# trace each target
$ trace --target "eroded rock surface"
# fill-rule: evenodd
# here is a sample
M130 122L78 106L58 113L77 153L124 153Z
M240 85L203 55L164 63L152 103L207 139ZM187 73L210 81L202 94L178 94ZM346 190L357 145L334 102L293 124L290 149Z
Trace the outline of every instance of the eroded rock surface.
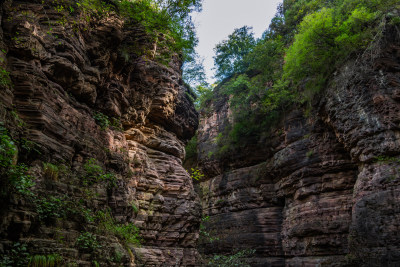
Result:
M40 196L54 196L85 204L94 212L108 207L118 224L125 225L130 222L140 228L141 246L130 246L130 250L114 236L98 235L102 246L97 253L97 258L78 250L75 241L82 232L96 232L96 225L81 218L62 218L47 224L40 222L37 212L31 202L12 197L9 202L2 204L0 243L0 252L8 249L12 241L26 242L32 254L58 253L68 262L90 267L95 258L102 266L140 266L194 266L197 253L195 248L200 217L200 206L196 199L191 179L182 166L184 155L184 142L192 136L197 129L198 115L187 95L181 78L180 63L174 54L168 66L157 63L151 56L139 56L140 52L154 46L140 25L130 24L114 14L103 16L92 15L89 20L71 1L60 1L76 8L60 10L58 1L6 1L1 4L1 42L3 65L10 73L12 86L3 87L1 93L2 119L18 116L22 137L35 145L35 151L21 151L19 156L31 161L31 171L35 176L36 187L32 190ZM110 189L98 184L84 186L80 183L82 167L92 157L101 167L117 177L116 186ZM55 180L47 179L41 162L63 163L67 170ZM99 113L108 115L113 127L99 127ZM119 118L113 122L112 117Z
M248 260L252 266L396 266L400 264L399 249L399 201L400 177L399 148L400 136L399 126L400 108L398 94L400 87L400 52L398 32L388 29L385 38L373 47L376 57L359 59L342 67L323 94L319 103L314 103L314 112L308 119L296 110L288 111L279 124L272 129L269 137L252 146L230 153L221 160L216 160L215 154L218 149L216 138L231 118L228 102L214 104L214 111L202 114L199 130L199 162L207 177L197 185L201 196L204 216L210 216L209 221L205 223L207 231L215 238L212 242L206 240L199 246L205 254L227 254L244 249L255 249L255 255Z

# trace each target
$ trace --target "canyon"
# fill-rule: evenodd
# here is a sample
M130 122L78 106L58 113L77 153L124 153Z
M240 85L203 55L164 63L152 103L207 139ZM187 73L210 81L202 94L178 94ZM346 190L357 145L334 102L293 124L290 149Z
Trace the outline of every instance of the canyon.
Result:
M250 266L400 266L400 45L400 35L397 28L388 26L383 37L373 44L371 52L344 64L312 104L311 112L305 116L304 107L288 109L262 138L221 157L217 138L233 120L228 97L218 93L223 83L216 88L208 109L197 112L192 101L193 95L182 79L181 60L177 53L169 53L170 61L164 64L157 61L154 41L139 24L128 23L115 13L104 16L77 11L59 10L57 1L8 1L1 2L0 53L2 70L8 72L10 83L4 75L0 93L0 115L2 124L18 146L18 152L13 160L27 165L34 184L25 195L13 191L1 199L0 220L0 254L12 256L11 249L24 244L31 255L60 254L64 266L208 266L203 260L214 255L229 255L242 250L255 250L246 260ZM184 169L185 145L196 133L198 158L191 165L200 169L204 175L198 182ZM119 230L132 225L139 230L139 245L127 242ZM79 241L91 234L96 235L91 248L79 246ZM48 172L49 163L57 167L57 175ZM97 180L89 175L94 169L103 179Z

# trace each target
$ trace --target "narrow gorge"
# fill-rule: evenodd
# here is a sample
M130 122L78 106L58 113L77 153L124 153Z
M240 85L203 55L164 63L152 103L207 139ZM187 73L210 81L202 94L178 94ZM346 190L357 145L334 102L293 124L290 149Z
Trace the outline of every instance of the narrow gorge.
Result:
M27 266L189 266L400 266L400 40L400 4L395 0L381 21L380 30L362 51L349 54L329 77L321 90L311 96L309 101L300 101L286 105L269 125L256 134L250 131L246 138L227 148L226 141L238 118L230 82L236 74L230 74L219 82L199 107L197 93L184 81L182 66L185 56L172 27L163 33L147 27L163 27L157 17L147 16L151 1L43 0L2 0L0 4L0 158L0 267ZM263 72L245 69L236 72L252 78ZM262 91L273 92L272 82L262 82ZM281 66L289 62L290 50L286 50ZM250 108L258 106L257 102L250 102ZM306 88L308 79L299 86Z

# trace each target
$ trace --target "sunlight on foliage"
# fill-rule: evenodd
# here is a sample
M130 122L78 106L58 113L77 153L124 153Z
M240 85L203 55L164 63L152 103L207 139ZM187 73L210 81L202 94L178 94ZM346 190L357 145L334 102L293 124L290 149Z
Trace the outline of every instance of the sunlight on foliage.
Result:
M63 10L70 10L70 12L81 11L81 20L85 21L89 24L92 19L100 19L110 15L116 13L125 19L125 26L140 23L154 45L154 48L145 48L149 51L141 51L144 55L161 63L167 65L175 53L180 56L183 63L184 79L190 85L193 81L203 83L205 79L203 64L194 49L198 42L195 31L195 27L191 15L192 12L200 12L202 8L202 0L116 0L112 1L90 0L78 0L74 5L66 6L57 4L56 9L60 12ZM138 47L132 47L130 48L124 47L121 52L126 61L129 61L129 52L140 52Z
M201 171L200 169L196 168L191 168L191 175L190 175L192 179L197 180L195 181L200 181L204 176L204 175Z
M282 77L284 80L291 81L293 86L300 90L317 93L326 83L327 78L334 70L337 67L354 52L366 47L373 38L373 29L367 26L377 18L377 13L368 10L364 7L359 7L352 11L348 17L344 16L337 10L330 8L323 8L319 11L311 14L305 17L299 28L299 32L295 37L294 43L288 49L285 59L284 72Z
M285 0L278 8L278 12L272 20L269 28L260 39L254 40L247 26L237 29L225 40L216 46L215 66L219 83L218 90L229 97L232 110L234 123L225 129L224 137L218 141L220 149L219 155L226 154L236 147L244 147L248 144L264 138L268 134L268 130L289 107L295 105L303 109L307 115L312 108L312 102L326 86L331 76L347 60L356 58L364 52L377 37L384 31L385 21L389 18L390 10L400 7L398 0L330 0ZM395 22L395 17L390 19Z

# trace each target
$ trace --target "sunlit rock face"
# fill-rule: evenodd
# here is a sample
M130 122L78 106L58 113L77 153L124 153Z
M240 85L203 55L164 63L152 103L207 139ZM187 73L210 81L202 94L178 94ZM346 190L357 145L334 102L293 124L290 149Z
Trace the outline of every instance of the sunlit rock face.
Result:
M400 71L400 52L398 32L388 29L384 38L373 53L343 66L334 76L318 102L313 103L314 109L310 116L304 117L301 111L287 111L280 122L269 131L268 137L250 146L225 156L218 161L214 155L218 153L217 136L232 118L227 98L214 102L211 111L202 113L199 128L199 162L206 176L196 187L201 197L204 216L210 216L205 229L214 237L212 242L206 237L200 245L200 250L207 255L229 253L245 249L255 249L255 253L248 259L252 266L396 266L400 264L399 244L400 166L399 160L400 148Z
M190 177L181 165L185 155L184 143L194 135L198 122L198 115L187 94L181 78L180 62L174 54L168 66L157 63L152 57L139 56L143 50L154 45L139 25L128 24L116 15L93 17L87 22L79 11L58 10L56 1L6 1L1 4L1 40L2 56L12 81L12 87L1 90L2 115L14 112L24 122L23 137L35 143L37 154L21 155L32 165L31 171L35 176L36 185L33 190L37 195L63 197L74 203L79 200L94 211L108 208L118 224L132 223L140 228L141 246L123 245L116 236L97 235L101 246L96 253L96 259L76 248L76 241L81 232L96 232L96 224L84 221L80 216L59 219L49 224L40 223L37 212L31 202L16 198L2 204L0 243L0 251L5 251L14 240L27 244L31 254L45 254L56 253L62 256L65 262L75 263L81 266L92 266L94 258L102 266L194 266L197 256L196 245L201 211ZM103 169L116 174L116 186L110 189L99 183L85 187L79 183L81 167L93 157ZM68 171L59 175L57 181L46 180L41 162L64 163ZM111 117L120 118L112 127L100 127L96 121L100 113L108 115L112 124Z

